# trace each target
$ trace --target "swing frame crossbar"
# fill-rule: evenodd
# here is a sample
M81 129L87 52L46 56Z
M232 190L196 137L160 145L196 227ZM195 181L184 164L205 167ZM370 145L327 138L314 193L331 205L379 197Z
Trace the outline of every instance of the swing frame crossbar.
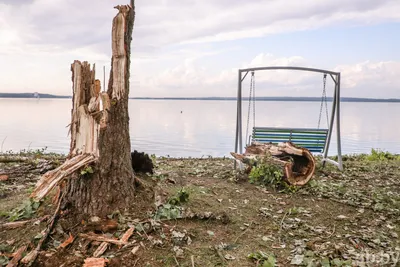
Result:
M242 122L242 83L250 71L251 72L269 70L291 70L306 71L318 73L329 74L335 84L334 91L332 109L328 130L324 148L322 161L324 167L326 162L330 163L336 166L341 170L343 170L343 166L341 146L340 121L340 87L341 76L340 72L336 72L322 69L300 67L282 66L273 66L269 67L260 67L241 69L238 70L238 79L237 102L236 136L235 139L235 153L243 154L243 145ZM328 153L333 130L334 126L336 128L337 148L337 161L328 158ZM235 163L235 169L236 167L236 161Z

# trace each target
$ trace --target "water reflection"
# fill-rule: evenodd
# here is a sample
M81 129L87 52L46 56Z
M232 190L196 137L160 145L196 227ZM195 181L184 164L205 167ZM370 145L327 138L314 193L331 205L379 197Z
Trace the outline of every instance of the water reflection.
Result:
M229 156L229 152L234 150L234 142L236 122L236 103L232 101L194 101L130 100L130 126L132 145L135 149L159 155L169 155L174 157L201 156ZM0 144L6 138L3 145L3 151L36 148L48 147L48 151L67 153L69 148L69 139L67 126L70 122L72 104L70 99L0 99ZM400 105L395 103L346 103L341 104L342 129L342 149L344 153L353 153L368 152L373 148L378 148L395 153L400 153L400 124L396 123L399 119ZM263 102L256 102L256 126L304 127L317 127L320 108L320 102ZM243 136L246 132L248 102L243 102ZM336 154L336 140L334 131L331 148L331 155ZM321 120L321 128L326 127L326 116L324 107ZM253 119L251 114L250 123L251 128ZM332 109L329 104L328 111Z

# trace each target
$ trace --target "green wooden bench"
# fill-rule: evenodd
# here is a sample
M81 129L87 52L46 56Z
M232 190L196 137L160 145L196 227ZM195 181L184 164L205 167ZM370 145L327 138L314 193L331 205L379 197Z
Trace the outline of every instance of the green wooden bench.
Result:
M252 142L271 143L276 144L282 142L291 142L298 146L303 147L314 153L323 153L324 150L328 132L328 129L299 128L288 128L266 127L253 127L253 133L249 138Z

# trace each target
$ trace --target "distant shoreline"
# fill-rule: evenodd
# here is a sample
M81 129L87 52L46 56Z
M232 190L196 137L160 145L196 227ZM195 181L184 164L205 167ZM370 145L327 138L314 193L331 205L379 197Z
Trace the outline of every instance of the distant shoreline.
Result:
M186 100L221 101L236 101L236 97L131 97L128 99L141 100ZM26 98L55 99L71 99L73 96L62 96L47 94L36 94L40 97L36 97L34 93L0 93L0 98L12 98L16 99L21 98ZM281 97L256 97L256 101L287 101L310 102L320 102L322 98L318 97L287 97L283 96ZM365 98L345 97L341 97L341 102L373 102L380 103L400 103L400 99L391 98L389 99ZM249 97L243 97L242 100L244 101L248 101ZM333 97L327 97L327 101L331 102Z

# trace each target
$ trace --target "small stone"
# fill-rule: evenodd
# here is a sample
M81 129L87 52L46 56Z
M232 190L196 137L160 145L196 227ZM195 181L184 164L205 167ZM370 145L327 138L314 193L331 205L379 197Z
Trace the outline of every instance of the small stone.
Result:
M9 177L6 175L0 175L0 181L7 181Z
M263 235L262 240L266 242L271 240L268 236L264 236Z
M341 220L349 218L348 217L344 215L340 215L336 217L338 218L336 219L341 219Z
M215 235L213 231L208 230L207 233L208 235L213 236Z
M223 257L227 260L234 260L237 259L233 256L229 254L227 254Z
M94 217L90 217L89 221L92 223L97 223L101 221L101 219L97 216L92 216Z

